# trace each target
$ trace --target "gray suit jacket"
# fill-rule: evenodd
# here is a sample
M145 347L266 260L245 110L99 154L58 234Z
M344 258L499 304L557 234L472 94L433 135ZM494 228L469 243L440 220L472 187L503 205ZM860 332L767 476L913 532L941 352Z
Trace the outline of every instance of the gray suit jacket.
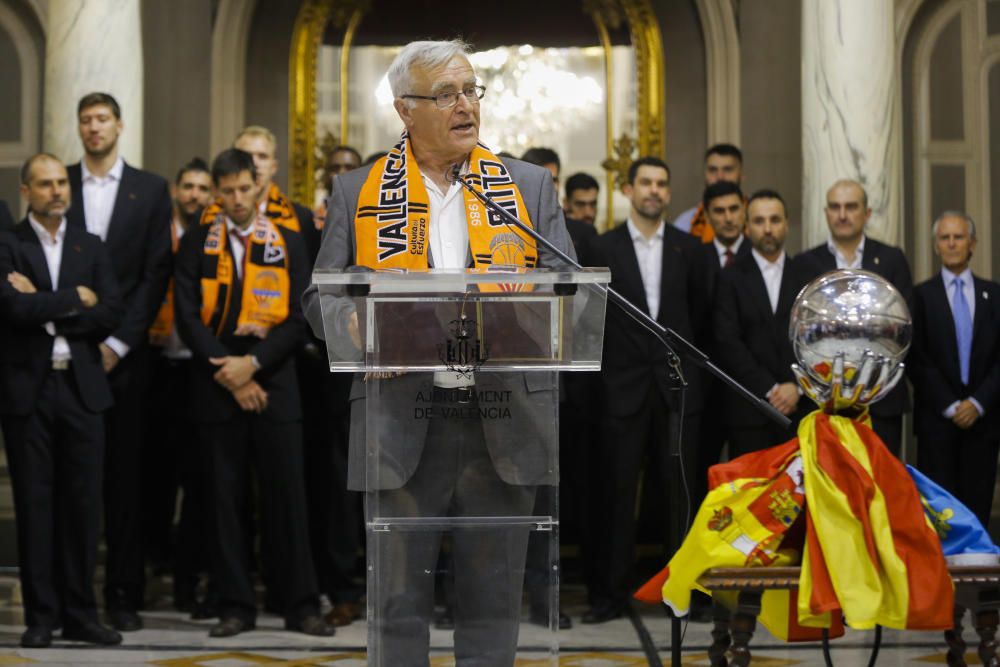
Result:
M351 424L348 485L353 490L388 490L402 487L418 467L429 420L414 418L415 397L431 395L434 377L429 373L414 373L377 382L379 410L375 422L369 418L367 425L378 424L378 432L368 437L366 425L366 393L374 395L373 386L356 377L351 390ZM496 471L505 482L518 485L557 484L558 478L558 428L554 418L558 398L555 372L503 373L476 371L476 389L510 391L508 404L513 419L485 419L483 425L486 443ZM334 179L322 241L314 268L344 269L355 264L356 246L354 219L359 195L371 167L365 166ZM503 159L521 194L533 227L568 255L575 256L549 170L519 160ZM358 354L345 328L355 305L351 298L325 299L322 306L316 285L310 285L303 295L303 309L316 336L327 340L345 359ZM539 247L539 267L563 267L563 263L543 247ZM366 462L374 467L366 474Z

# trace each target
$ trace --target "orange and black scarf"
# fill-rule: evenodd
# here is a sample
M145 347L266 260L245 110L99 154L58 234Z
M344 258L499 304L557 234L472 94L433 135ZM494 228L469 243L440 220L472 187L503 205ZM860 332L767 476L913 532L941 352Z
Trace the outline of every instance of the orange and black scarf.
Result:
M357 244L357 264L376 269L425 269L429 267L428 256L430 201L406 132L389 153L374 164L361 190L354 222ZM501 217L489 211L466 189L464 199L471 251L475 268L501 267L534 268L538 262L538 252L534 240L519 230L510 229ZM503 162L480 143L470 154L470 181L474 188L485 194L528 226L532 225L519 190Z

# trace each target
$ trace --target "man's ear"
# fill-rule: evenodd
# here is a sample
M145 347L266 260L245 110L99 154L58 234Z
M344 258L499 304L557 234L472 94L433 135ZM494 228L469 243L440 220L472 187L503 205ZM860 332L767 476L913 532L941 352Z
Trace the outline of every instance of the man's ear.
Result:
M393 104L394 108L407 129L411 128L413 121L412 110L406 100L399 98L395 98Z

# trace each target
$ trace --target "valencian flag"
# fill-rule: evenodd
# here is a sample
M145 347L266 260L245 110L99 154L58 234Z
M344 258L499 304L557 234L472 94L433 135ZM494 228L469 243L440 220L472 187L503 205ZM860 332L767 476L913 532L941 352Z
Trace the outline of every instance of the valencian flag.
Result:
M853 628L946 629L952 627L953 589L937 535L924 514L921 498L904 466L887 450L868 425L848 418L815 411L800 422L798 437L782 445L747 455L709 469L709 492L686 539L666 569L635 594L639 600L665 603L680 615L686 614L698 578L711 568L802 564L798 592L768 591L762 599L761 622L777 637L791 641L818 638L823 627L834 637L842 634L841 617Z

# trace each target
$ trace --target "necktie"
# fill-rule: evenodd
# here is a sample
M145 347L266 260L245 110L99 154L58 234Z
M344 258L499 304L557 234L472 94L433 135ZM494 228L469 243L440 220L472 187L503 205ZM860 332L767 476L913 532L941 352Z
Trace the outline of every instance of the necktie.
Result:
M734 261L734 254L730 248L726 248L724 252L725 258L723 266L728 267L732 265Z
M964 280L956 277L953 281L954 290L953 303L953 312L959 357L961 379L963 384L967 385L969 380L969 371L972 342L972 320L968 304L965 297L963 287Z

